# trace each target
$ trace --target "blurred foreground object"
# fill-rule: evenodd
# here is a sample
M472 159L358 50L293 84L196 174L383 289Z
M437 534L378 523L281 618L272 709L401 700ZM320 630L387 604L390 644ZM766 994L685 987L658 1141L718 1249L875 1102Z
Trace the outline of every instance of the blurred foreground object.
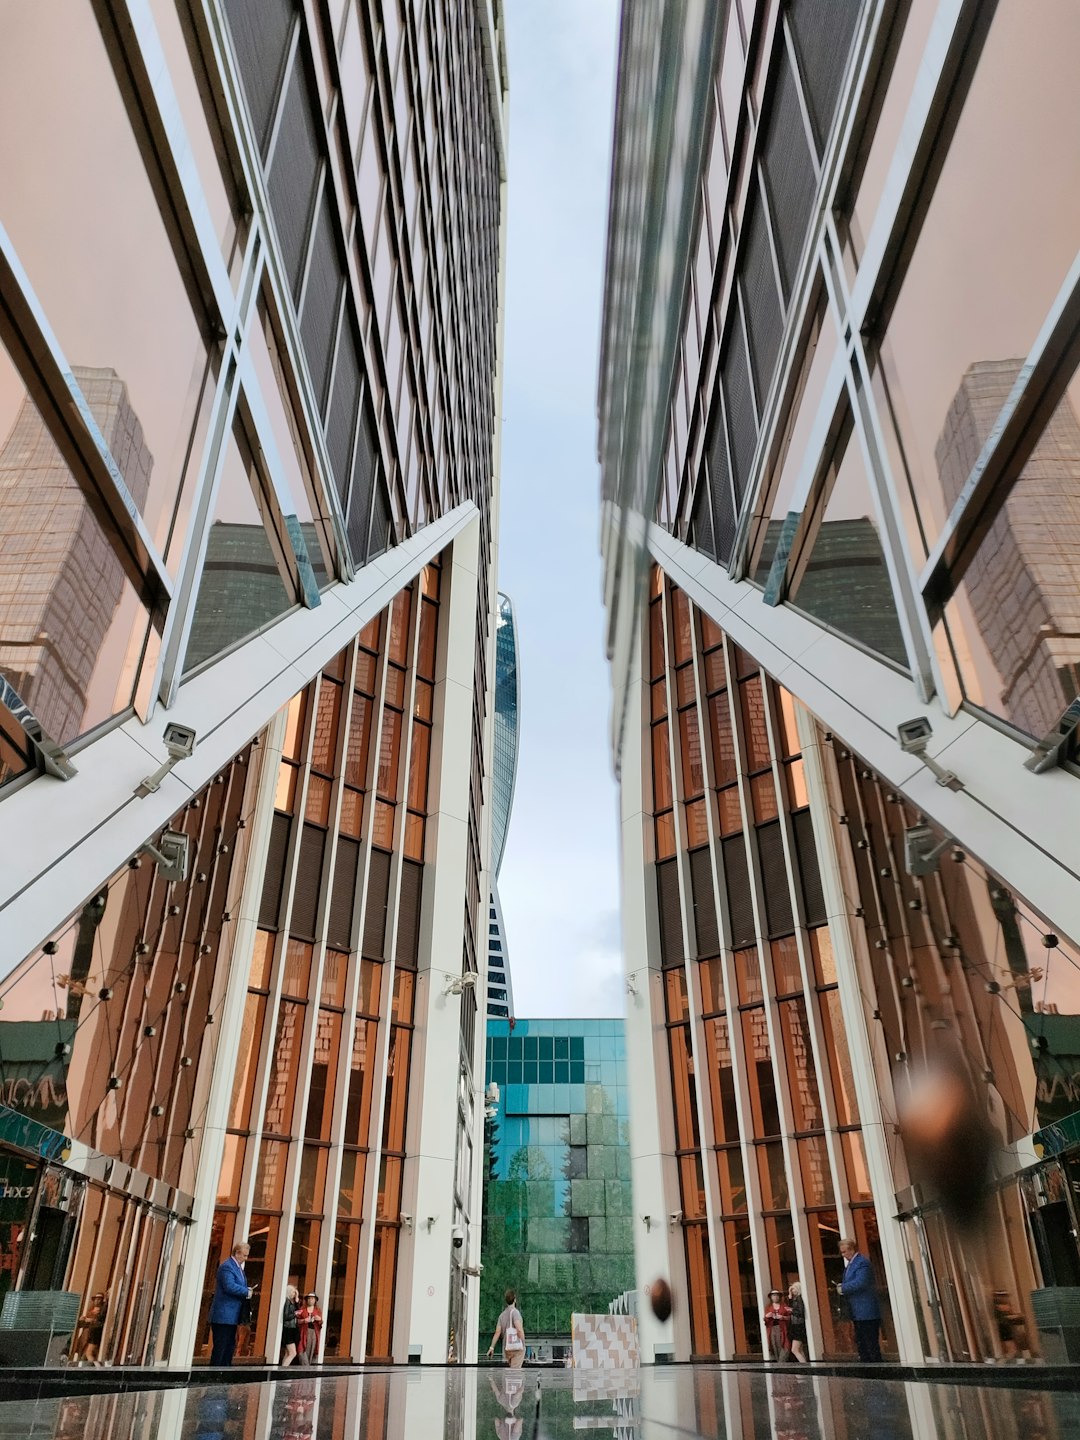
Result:
M982 1215L992 1152L998 1141L959 1053L944 1047L912 1075L905 1093L901 1092L898 1117L914 1179L931 1192L951 1221L968 1229L977 1225Z
M659 1321L664 1322L670 1318L673 1308L673 1298L671 1288L668 1282L662 1278L658 1278L648 1289L648 1293L652 1310L655 1316Z

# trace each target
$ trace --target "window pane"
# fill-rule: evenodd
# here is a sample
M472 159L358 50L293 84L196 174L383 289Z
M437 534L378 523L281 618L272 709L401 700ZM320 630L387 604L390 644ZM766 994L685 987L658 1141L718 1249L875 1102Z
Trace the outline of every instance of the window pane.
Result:
M261 483L242 433L234 428L225 457L213 522L210 529L185 661L187 673L288 611L295 602L295 593L285 553L276 535L273 542L267 528L269 513Z
M52 739L64 744L131 705L149 629L149 617L123 572L106 531L97 522L5 351L0 347L0 670ZM106 372L78 370L75 375L109 444L128 439L132 416L124 385ZM16 747L26 744L19 726L12 731ZM7 758L14 771L20 762Z
M3 221L69 364L93 369L99 380L123 393L121 424L113 423L114 458L160 552L165 552L175 515L182 525L188 502L180 499L209 356L91 6L24 5L17 0L0 0L0 133L20 139L5 150ZM79 263L72 263L73 222L79 234ZM169 548L169 560L179 560L180 543ZM41 108L48 96L47 120Z
M1080 460L1080 375L1075 375L965 571L962 582L944 614L966 699L1038 739L1056 727L1062 712L1080 692ZM941 475L950 469L949 488L966 480L1020 369L1018 360L974 365L964 378L950 416L950 458Z
M998 6L885 337L880 366L893 400L893 416L906 458L917 517L910 523L914 544L934 545L958 487L950 474L959 432L950 420L955 405L986 362L1021 362L1027 355L1076 256L1080 219L1080 187L1048 182L1048 177L1075 175L1080 167L1080 126L1075 122L1075 56L1080 46L1080 9L1068 0L1047 0L1033 7L1013 4Z
M818 507L819 518L812 521L805 540L803 555L792 574L791 603L813 618L905 668L907 657L882 546L877 532L873 502L857 436L849 429L847 439L841 441L830 465Z

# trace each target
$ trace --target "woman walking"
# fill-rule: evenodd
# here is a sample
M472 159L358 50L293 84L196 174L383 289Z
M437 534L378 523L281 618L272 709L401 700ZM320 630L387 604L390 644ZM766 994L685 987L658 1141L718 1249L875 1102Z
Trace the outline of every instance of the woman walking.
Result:
M793 1281L789 1288L788 1297L791 1314L788 1331L793 1358L799 1363L808 1363L805 1302L802 1295L801 1281Z
M299 1340L299 1325L298 1321L299 1293L295 1286L290 1285L286 1287L283 1315L282 1343L283 1349L280 1364L284 1366L290 1366L296 1356Z

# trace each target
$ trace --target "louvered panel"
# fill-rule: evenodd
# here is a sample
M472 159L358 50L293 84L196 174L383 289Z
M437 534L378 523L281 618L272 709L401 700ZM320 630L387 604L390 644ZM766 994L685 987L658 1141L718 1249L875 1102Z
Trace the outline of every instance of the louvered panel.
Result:
M335 486L344 511L347 500L360 390L361 361L348 307L342 319L327 432L327 443Z
M722 379L731 456L733 485L737 509L745 493L757 437L757 422L751 392L744 333L740 315L732 313L722 365Z
M375 479L378 457L378 448L374 425L369 406L365 404L361 413L346 520L348 540L355 565L362 565L367 560L371 500Z
M721 842L728 916L732 947L738 949L754 944L756 936L752 900L744 840L740 834L726 838Z
M341 293L344 282L344 271L338 254L329 198L325 186L316 217L301 319L301 335L320 414L324 414L334 336L336 332Z
M656 869L658 893L662 965L682 965L685 961L677 865L675 859L657 863Z
M326 833L319 827L304 823L301 835L290 923L290 933L300 939L314 940L322 875Z
M386 920L389 890L390 855L384 851L372 850L370 857L363 932L362 954L367 958L384 959Z
M781 822L777 820L757 828L758 858L762 890L765 902L766 922L770 939L790 934L795 929L790 889L784 857Z
M757 191L749 205L743 246L740 253L740 268L750 352L758 412L763 408L778 358L783 322L780 298L770 245L766 215ZM744 439L737 439L738 471L737 493L741 496L745 491L757 430L757 423L750 414Z
M762 162L785 296L790 294L809 225L816 184L814 169L794 78L786 53L782 51L770 102L770 112Z
M713 540L717 562L725 566L729 564L735 532L735 511L732 491L722 404L718 387L714 397L706 448L710 497L712 502Z
M280 922L280 912L285 866L292 819L287 815L275 813L272 823L259 912L259 925L264 928L277 929Z
M820 155L823 151L837 104L844 71L863 0L832 0L823 5L820 0L792 0L789 10L805 95Z
M360 858L360 844L357 840L343 836L338 839L334 874L329 907L327 930L328 944L335 949L349 951L352 947L352 924Z
M801 882L806 925L813 926L824 924L827 918L825 901L811 813L808 809L793 814L793 828Z
M391 540L391 516L389 502L385 484L379 483L376 488L373 508L368 559L375 558L389 548Z
M279 130L272 157L268 188L270 205L279 241L279 248L293 298L298 297L319 162L316 114L303 64L297 53L289 81Z
M718 955L721 949L718 920L709 848L691 852L689 859L694 906L697 953L699 959Z
M396 963L409 968L416 968L418 961L419 932L424 864L406 860L402 864L401 887L399 900Z
M254 134L261 154L265 154L295 9L294 0L225 0L224 6Z
M706 475L704 469L699 479L691 516L689 539L691 546L715 561L716 556L711 509Z

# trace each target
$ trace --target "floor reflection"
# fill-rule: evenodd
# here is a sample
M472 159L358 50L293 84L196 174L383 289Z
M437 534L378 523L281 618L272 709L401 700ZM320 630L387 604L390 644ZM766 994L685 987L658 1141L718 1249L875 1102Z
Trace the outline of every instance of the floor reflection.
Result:
M274 1383L224 1385L45 1401L0 1403L0 1440L174 1440L423 1440L567 1440L583 1431L612 1440L677 1440L681 1437L748 1440L979 1440L988 1435L1016 1440L1061 1440L1080 1435L1080 1395L1066 1392L1045 1393L1013 1384L965 1385L820 1377L804 1372L781 1373L711 1367L673 1367L634 1372L580 1372L486 1369L410 1369L342 1375L328 1373Z

